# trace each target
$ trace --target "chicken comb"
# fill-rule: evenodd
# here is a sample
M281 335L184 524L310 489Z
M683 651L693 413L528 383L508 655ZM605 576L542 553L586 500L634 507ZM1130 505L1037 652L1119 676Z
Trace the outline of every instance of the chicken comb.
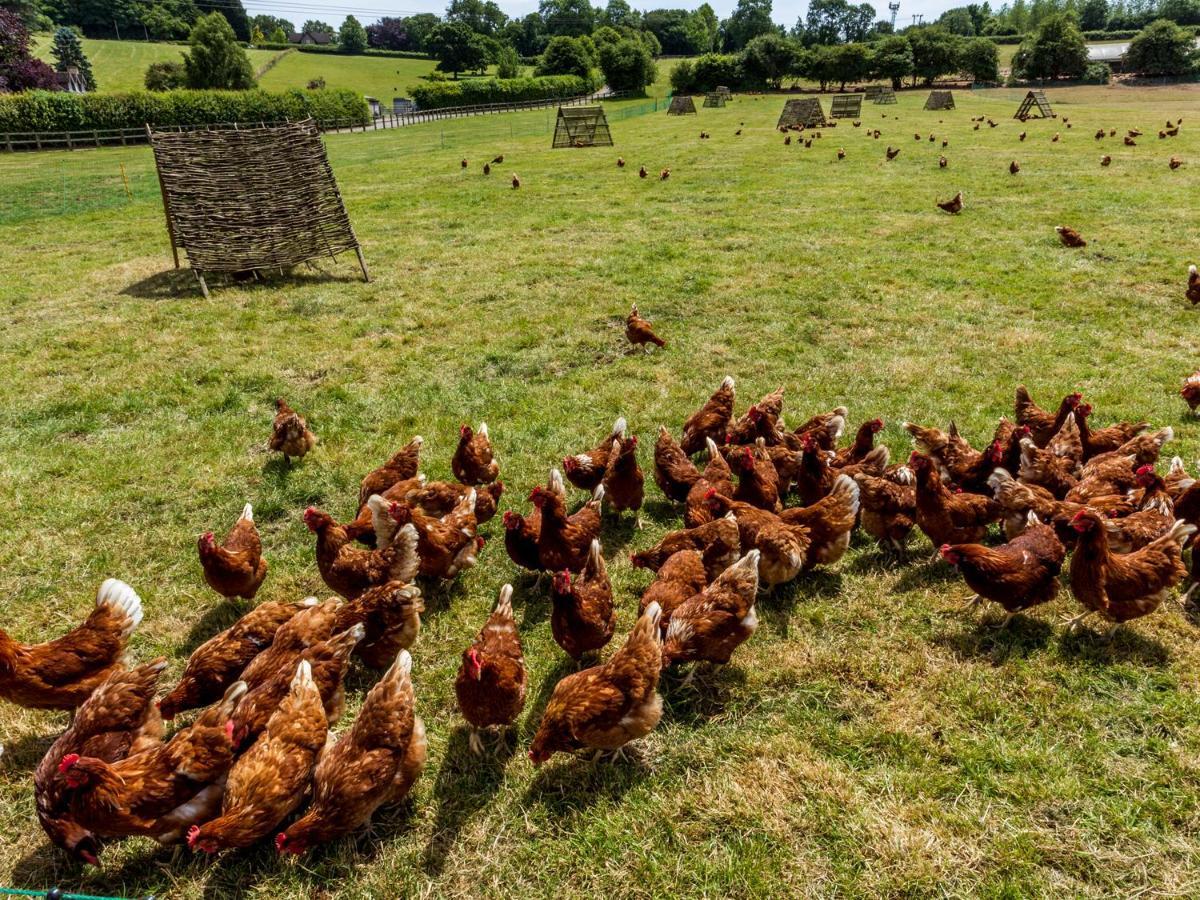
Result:
M64 774L78 763L80 756L78 753L69 753L64 756L60 762L58 769L59 773Z

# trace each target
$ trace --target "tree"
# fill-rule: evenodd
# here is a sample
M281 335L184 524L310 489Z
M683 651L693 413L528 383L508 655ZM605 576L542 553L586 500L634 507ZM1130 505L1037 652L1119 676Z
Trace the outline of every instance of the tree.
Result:
M1065 14L1056 14L1044 20L1027 40L1022 43L1013 61L1013 69L1025 78L1050 79L1062 76L1077 77L1083 74L1087 65L1087 51L1083 36L1075 22Z
M1200 0L1162 0L1158 9L1158 16L1164 19L1170 20L1181 25L1195 25L1200 24Z
M437 69L444 72L451 72L456 80L459 73L465 71L474 71L486 65L486 50L480 38L464 24L456 22L443 22L433 29L426 40L426 49L438 60Z
M372 48L404 51L417 49L413 44L411 35L407 26L407 20L396 17L383 17L378 21L366 27L368 46Z
M961 38L936 25L909 29L907 36L912 48L914 84L919 77L928 86L937 78L957 71L960 59L960 46Z
M519 20L511 20L506 27L501 38L516 48L519 54L527 57L538 56L543 52L549 38L546 32L545 24L540 15L535 12L527 15Z
M703 53L712 52L717 48L720 31L720 23L713 8L709 3L705 2L687 17L686 26L691 42L698 52Z
M1106 27L1109 14L1109 5L1107 0L1084 0L1079 9L1080 28L1085 31L1102 30Z
M294 31L294 25L288 20L271 15L259 14L251 17L250 22L251 26L259 28L264 35L273 35L277 29L282 30L286 34Z
M1189 32L1173 22L1160 18L1147 26L1132 41L1125 56L1125 64L1128 69L1141 74L1155 76L1177 76L1187 74L1196 67L1196 50L1193 37Z
M890 80L894 89L899 89L902 85L902 79L912 74L914 63L912 48L907 38L903 35L890 35L875 43L873 47L873 73L876 77Z
M967 7L956 7L946 11L938 18L937 23L951 33L963 36L973 36L977 33L974 21Z
M367 48L367 35L365 30L358 20L352 15L346 17L338 35L338 42L340 51L349 54L360 54Z
M499 34L509 20L494 0L451 0L446 12L446 21L461 22L477 33L492 36Z
M39 0L0 0L0 8L17 14L27 30L39 30L46 18L42 15Z
M975 82L996 82L1000 81L999 56L998 47L994 41L983 37L977 37L963 41L961 50L959 67L962 72L970 75Z
M760 35L780 31L771 18L772 8L772 0L737 0L737 4L729 19L723 23L724 35L724 45L726 50L741 50L754 38Z
M869 3L864 3L857 6L852 6L848 8L843 18L841 34L842 38L849 43L866 41L871 33L873 23L876 13L874 6Z
M549 35L580 36L589 34L594 30L596 19L596 11L587 0L541 0L539 7L539 14L544 22L546 31Z
M288 33L281 27L276 27L274 31L269 36L269 42L275 44L283 44L288 42Z
M691 14L685 9L655 9L646 12L643 17L643 27L650 33L655 35L664 53L671 55L693 56L705 51L696 42L694 29L691 25Z
M871 51L866 44L858 42L841 45L831 48L830 71L832 78L840 83L840 90L844 91L848 82L861 80L870 73L872 65Z
M517 52L512 46L504 45L500 49L496 57L497 77L503 79L510 79L520 77L521 71L520 59Z
M60 27L55 31L51 53L55 61L55 69L59 72L65 72L72 67L78 70L79 74L84 78L88 91L96 91L96 83L90 63L83 51L82 43L77 32L69 27Z
M652 56L642 43L630 40L622 40L614 44L604 44L600 51L600 66L607 85L615 91L624 91L636 94L643 94L646 87L655 80L657 69Z
M19 13L13 10L0 8L0 93L53 88L56 82L54 70L44 62L31 56L29 33Z
M794 71L799 49L793 41L776 33L757 35L746 46L743 56L743 67L748 76L763 82L772 89L778 89L781 85L784 77Z
M404 25L409 36L410 44L409 49L430 52L428 46L428 40L434 29L441 23L436 15L429 13L421 13L403 18Z
M147 90L159 92L179 89L185 87L187 82L186 70L182 62L173 60L154 62L149 65L144 77L144 84Z
M196 0L195 5L198 11L202 14L217 12L223 16L231 27L238 41L246 42L250 41L250 28L249 19L241 0ZM136 11L134 17L136 22Z
M335 29L331 25L319 20L306 20L301 29L301 33L307 33L314 34L323 33L332 36L336 34Z
M585 78L590 78L593 60L588 48L578 39L561 35L551 38L541 58L541 61L536 70L536 75L576 75Z
M253 87L254 79L250 61L245 51L239 44L232 27L223 15L214 12L201 17L193 28L189 40L190 50L183 55L188 87L198 89L247 89Z
M606 6L598 15L598 23L613 27L624 25L631 25L637 18L637 14L626 0L609 0Z
M807 46L827 46L836 44L840 41L844 22L850 8L846 0L810 0L803 29L804 40Z

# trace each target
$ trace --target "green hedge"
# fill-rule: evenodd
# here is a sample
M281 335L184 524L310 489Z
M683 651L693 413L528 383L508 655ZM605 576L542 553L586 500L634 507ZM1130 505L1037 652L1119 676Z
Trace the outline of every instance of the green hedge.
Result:
M493 78L458 81L432 82L410 87L410 94L421 110L487 104L511 103L580 96L597 88L596 80L567 75L502 79Z
M45 132L101 129L139 128L146 124L156 126L212 124L234 122L274 122L312 117L322 124L344 119L363 125L371 121L369 108L362 96L348 89L307 91L294 89L281 93L270 93L260 90L238 91L203 91L181 90L160 93L94 94L36 91L0 97L0 132Z

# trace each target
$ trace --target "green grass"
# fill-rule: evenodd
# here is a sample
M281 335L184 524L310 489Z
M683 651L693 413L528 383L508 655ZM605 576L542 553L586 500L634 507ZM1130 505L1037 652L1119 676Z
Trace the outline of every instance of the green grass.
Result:
M149 65L156 62L181 60L186 48L180 45L126 40L121 41L84 38L83 43L84 51L92 65L99 92L106 93L124 92L144 89L144 74ZM35 56L51 62L52 38L48 35L36 35L35 40ZM247 51L252 65L256 72L280 51L252 49Z
M1195 465L1200 439L1175 391L1196 364L1196 322L1182 295L1186 264L1197 261L1192 198L1200 185L1200 95L1191 89L1050 91L1070 122L1013 122L1017 92L959 93L955 112L922 112L923 91L865 111L863 129L843 123L806 149L774 132L780 97L746 98L694 118L615 118L613 150L551 151L540 113L327 139L331 159L375 280L361 284L350 256L201 299L187 273L173 273L149 151L143 148L0 158L0 261L0 500L10 523L0 547L3 626L25 640L55 634L85 613L101 578L124 577L141 592L148 614L131 647L138 660L166 653L176 674L191 648L237 614L203 585L194 549L197 533L228 527L249 498L272 566L261 599L324 594L300 512L310 502L349 516L360 476L415 432L426 436L428 474L445 478L459 423L489 421L514 508L562 455L590 446L619 413L650 446L658 422L676 427L727 373L738 377L739 407L784 384L789 422L845 402L854 424L878 415L896 457L908 448L900 420L957 424L978 445L1024 381L1042 403L1081 389L1105 420L1141 418L1177 428L1173 451ZM1194 896L1200 876L1200 655L1195 624L1169 605L1104 646L1091 631L1067 638L1058 622L1075 608L1067 594L998 634L959 610L966 588L914 538L912 562L898 565L861 539L833 570L813 572L761 604L759 633L693 695L667 680L664 722L645 742L646 765L595 766L560 757L538 772L523 757L547 694L568 669L549 633L547 600L505 558L497 519L479 566L449 588L431 588L413 670L420 710L430 731L430 764L408 804L381 817L372 836L341 842L295 865L264 848L211 863L135 840L107 850L104 870L81 872L48 847L35 824L29 775L66 716L0 707L0 883L137 896L657 896ZM512 580L532 686L515 754L483 763L468 757L451 687L458 661L504 582ZM650 485L644 531L609 523L603 537L626 632L647 578L626 560L680 520ZM263 452L275 395L286 395L322 437L315 453L289 471ZM670 346L650 356L626 352L620 326L631 301L661 328ZM1147 130L1138 148L1091 138L1099 126ZM1061 248L1052 229L1070 223L1093 242L1082 252ZM967 208L950 218L932 204L962 189ZM911 135L948 137L949 168L937 168L938 147ZM1181 137L1159 142L1152 131L1182 114ZM640 166L673 169L669 182L636 177ZM479 166L502 151L507 162L489 179ZM1001 127L972 131L972 115L992 115ZM352 709L372 677L352 674Z
M281 90L294 87L305 87L311 79L323 77L328 88L349 88L389 104L394 97L409 96L409 89L420 82L421 78L434 70L434 60L341 55L294 52L290 53L269 70L260 81L261 87L271 90Z

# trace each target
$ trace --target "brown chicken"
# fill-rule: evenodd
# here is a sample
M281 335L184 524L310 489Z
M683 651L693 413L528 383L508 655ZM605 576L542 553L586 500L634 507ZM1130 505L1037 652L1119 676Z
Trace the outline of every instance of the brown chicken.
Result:
M752 444L760 437L769 445L775 445L781 441L778 424L782 412L784 388L780 387L751 406L746 413L731 425L725 437L725 443L737 445Z
M719 387L704 405L687 419L683 426L680 446L684 453L690 456L705 448L707 439L711 438L719 444L724 442L732 417L735 399L735 380L730 376L726 376Z
M657 689L662 666L662 643L659 626L660 608L652 603L638 620L625 644L606 663L569 675L556 684L528 753L534 766L543 764L556 752L571 753L583 749L620 752L625 745L646 735L656 726L662 714L662 701Z
M1100 161L1101 167L1107 167L1111 165L1111 156L1106 154L1101 157Z
M77 860L92 865L99 865L100 847L95 835L70 817L68 808L70 795L58 764L69 754L99 759L107 763L114 763L150 748L162 739L162 723L153 701L160 675L167 667L166 659L161 658L128 670L116 670L79 707L67 729L54 741L33 773L37 817L50 840Z
M318 568L323 579L330 589L348 599L353 599L371 587L396 580L408 583L414 579L422 562L417 552L418 536L415 528L401 527L390 544L381 550L364 550L351 546L346 529L334 521L331 516L310 506L304 513L304 523L317 537L316 555Z
M1119 450L1124 453L1130 451L1122 449L1124 445L1149 427L1149 422L1132 423L1124 422L1093 431L1088 420L1094 411L1091 404L1084 403L1077 408L1075 415L1083 448L1083 460L1089 460L1098 455ZM1173 433L1164 439L1169 440L1173 437ZM1153 462L1153 460L1143 460L1143 462Z
M732 496L734 492L733 471L714 441L708 437L709 460L701 476L692 487L685 501L684 522L687 527L694 528L712 521L713 516L706 499L708 489L713 488L727 496Z
M477 535L477 523L475 518L476 492L472 489L450 514L441 518L422 516L403 503L392 503L389 508L389 516L401 530L413 526L418 537L419 574L428 577L449 580L477 564L477 556L483 545L483 539Z
M1183 160L1178 156L1173 155L1169 160L1168 166L1171 171L1176 170L1183 165Z
M1021 481L1027 484L1043 487L1057 499L1064 499L1078 483L1078 466L1068 458L1058 456L1048 448L1038 449L1030 438L1026 438L1021 441L1022 453L1018 476Z
M397 498L417 512L430 518L441 518L451 514L471 491L475 491L476 498L473 512L477 524L482 525L494 518L504 489L503 483L498 481L475 488L458 482L444 481L434 481L405 492L403 497ZM389 666L394 660L395 654L391 654L388 661Z
M619 514L624 511L630 510L636 513L636 527L640 529L642 525L640 512L644 499L644 475L638 463L636 454L638 443L636 434L614 441L610 450L609 463L602 482L604 497L615 513Z
M950 214L958 214L963 208L963 194L960 190L950 201L935 201L937 207Z
M838 473L831 467L827 452L817 445L811 434L805 434L800 462L795 474L794 492L799 496L802 505L811 506L829 493Z
M735 499L772 512L777 512L781 509L779 483L779 475L766 450L765 444L760 438L755 447L746 446L738 448L731 456L731 468L738 473L738 482L732 496Z
M944 560L958 570L975 595L968 603L972 607L987 600L999 603L1007 613L1000 626L1006 626L1017 613L1052 600L1057 594L1060 574L1066 551L1052 527L1043 523L1030 511L1023 531L1008 543L994 548L989 548L977 543L943 544L939 550Z
M837 450L831 464L832 468L839 469L847 465L860 462L873 450L875 437L884 427L884 420L876 418L863 423L859 428L851 445Z
M253 609L228 628L203 643L192 652L180 680L158 704L163 719L172 720L181 712L205 706L218 700L230 685L237 681L251 661L272 645L278 631L302 611L319 605L315 597L296 603L266 602Z
M245 689L244 683L235 682L220 703L202 713L194 724L179 731L168 741L112 763L74 753L64 756L58 766L67 788L70 818L100 837L148 836L168 844L182 837L174 820L189 813L184 807L197 802L204 804L212 792L198 801L197 797L209 786L218 786L235 761L234 726L230 717Z
M846 407L840 406L828 412L815 415L803 423L790 433L784 432L781 436L789 447L796 450L802 450L806 439L811 439L819 449L833 453L837 443L844 433L848 411Z
M1200 304L1200 272L1195 264L1189 265L1187 287L1185 296L1193 305Z
M505 531L505 548L511 560L520 567L540 574L545 571L541 565L538 547L541 525L541 511L535 506L528 517L510 510L504 513L503 520ZM561 474L558 470L552 469L545 489L557 495L565 505L566 493Z
M652 603L658 603L661 611L660 625L665 629L675 608L689 598L702 591L709 582L702 555L696 550L681 550L667 559L659 569L654 580L643 593L639 601L639 616Z
M475 754L482 754L484 748L479 731L491 729L506 729L514 724L523 710L527 687L527 676L519 634L516 626L511 602L513 587L507 584L502 587L493 612L471 646L464 652L455 683L456 695L460 711L470 727L470 747Z
M551 626L553 637L563 650L577 662L587 656L595 654L611 640L616 625L616 612L611 584L598 540L593 540L582 573L573 577L570 571L565 569L555 574L551 592L552 607Z
M359 504L360 509L373 494L383 494L395 484L414 478L418 475L420 466L420 453L425 439L418 435L393 455L388 461L365 476L360 485Z
M916 477L916 523L936 547L946 543L978 543L986 533L988 524L999 519L1000 509L992 499L981 495L966 493L953 493L945 487L931 459L927 456L914 452L910 458L909 465Z
M1174 506L1167 492L1163 479L1156 474L1152 466L1148 465L1139 468L1136 473L1136 483L1143 493L1138 499L1138 510L1128 516L1110 518L1104 522L1109 547L1116 554L1128 553L1146 546L1166 533L1176 521Z
M529 498L540 515L540 527L537 540L540 569L551 571L566 569L575 572L582 571L586 563L591 543L599 536L601 525L601 510L606 488L601 484L590 500L574 514L568 516L563 496L541 487L535 487Z
M1063 245L1070 248L1079 248L1086 247L1088 242L1083 238L1079 232L1074 229L1067 226L1060 225L1055 227L1055 230L1058 234Z
M315 684L322 701L327 722L334 723L340 717L344 704L344 680L352 652L365 635L365 627L360 623L326 640L313 644L288 661L290 666L282 666L257 686L251 687L235 712L238 746L245 746L269 727L270 720L294 685L295 675L288 676L296 663L304 662L309 664L309 677Z
M946 168L948 165L948 159L944 155L940 155L938 160L939 168Z
M648 352L651 344L664 349L667 343L655 333L650 322L639 315L636 304L635 303L626 319L625 337L633 346L641 346Z
M1017 175L1020 171L1020 164L1014 160L1010 162L1009 171L1011 175Z
M1186 378L1180 392L1193 415L1200 415L1197 411L1200 406L1200 370ZM1193 303L1200 302L1200 282L1197 286L1197 298Z
M1029 513L1035 514L1039 520L1045 523L1051 523L1057 520L1065 504L1044 487L1017 481L1006 468L997 468L990 477L989 486L993 489L995 499L1001 511L1001 519L1006 538L1011 541L1023 532L1027 526Z
M273 678L281 669L286 677L290 677L304 650L331 637L339 613L345 602L341 598L333 597L323 602L315 602L317 598L309 598L300 604L302 608L275 631L273 641L246 664L239 677L252 690Z
M608 465L613 443L623 438L628 427L624 416L615 421L609 434L597 447L579 454L562 458L563 471L568 481L578 489L592 492L603 481Z
M1132 456L1136 466L1155 464L1158 460L1164 445L1174 439L1174 430L1169 426L1153 431L1147 431L1137 434L1121 445L1114 451L1093 456L1084 466L1081 474L1086 478L1092 476L1097 469L1105 468L1112 463Z
M848 474L839 474L836 479L830 493L810 506L786 509L779 516L785 524L802 526L806 530L810 544L805 557L804 568L808 569L818 565L830 565L840 560L849 547L851 534L858 517L860 506L860 489L856 481Z
M735 649L751 637L758 625L755 606L758 587L759 551L752 549L708 586L679 605L673 613L662 644L662 665L665 670L676 662L706 662L714 664L727 664Z
M411 677L412 660L407 650L400 650L391 667L369 692L350 730L322 754L313 772L312 801L306 812L275 839L276 852L299 855L368 826L377 809L398 805L407 795L423 770L428 752L424 724L415 714L415 698Z
M469 425L464 424L460 429L460 439L451 463L452 473L461 483L474 486L493 483L499 476L499 464L495 458L486 422L481 422L477 431L472 431Z
M863 529L885 547L898 552L903 552L909 535L915 524L916 506L915 490L911 483L901 483L893 479L860 473L853 476L860 489L860 519Z
M72 710L77 707L120 666L130 636L143 618L141 600L130 586L116 579L106 579L97 593L94 609L84 623L61 637L42 644L28 645L19 643L0 629L0 698L27 708Z
M895 159L900 153L900 148L894 148L889 145L885 151L886 159L890 161Z
M684 550L694 550L701 554L708 579L713 579L739 558L741 551L738 522L732 517L721 517L699 526L668 533L654 548L630 554L631 564L637 568L646 568L656 572L675 554Z
M690 492L702 475L665 426L659 425L659 433L654 450L654 478L660 489L669 500L679 503L685 502Z
M644 166L639 167L639 177L644 179L644 178L648 177L648 172Z
M219 594L227 598L253 599L266 575L268 565L262 554L262 545L253 520L253 511L251 503L246 503L241 516L222 544L218 544L212 531L207 532L198 539L198 551L206 582Z
M1116 554L1109 548L1103 517L1092 509L1080 509L1072 520L1072 526L1080 534L1070 565L1070 583L1073 594L1086 611L1070 620L1069 628L1074 631L1085 619L1094 614L1113 624L1108 637L1123 623L1152 613L1160 606L1167 594L1187 573L1181 559L1182 546L1198 529L1180 520L1175 522L1168 532L1145 547L1127 554Z
M1049 413L1043 410L1034 403L1025 387L1021 385L1016 388L1015 417L1018 426L1027 426L1030 431L1029 436L1040 449L1045 447L1082 400L1082 395L1078 393L1069 394L1063 398L1056 413Z
M309 661L302 659L286 693L253 746L238 760L229 773L219 817L190 829L187 835L188 846L192 851L214 854L222 850L248 847L269 834L302 802L320 752L326 746L328 723L322 701Z
M804 566L810 543L807 529L802 526L788 524L772 513L716 493L712 488L707 499L715 515L723 516L732 513L738 526L740 546L747 551L752 548L760 550L759 577L772 591L777 585L793 580Z
M292 458L301 459L317 445L317 437L309 428L306 420L293 410L282 397L275 400L276 414L274 418L272 435L268 445L270 450L283 453L286 462L290 464Z
M364 636L355 647L355 653L367 666L379 670L388 668L401 650L411 648L419 635L424 604L420 589L415 585L394 581L370 588L358 597L339 606L331 633L340 634L358 624L364 625Z

